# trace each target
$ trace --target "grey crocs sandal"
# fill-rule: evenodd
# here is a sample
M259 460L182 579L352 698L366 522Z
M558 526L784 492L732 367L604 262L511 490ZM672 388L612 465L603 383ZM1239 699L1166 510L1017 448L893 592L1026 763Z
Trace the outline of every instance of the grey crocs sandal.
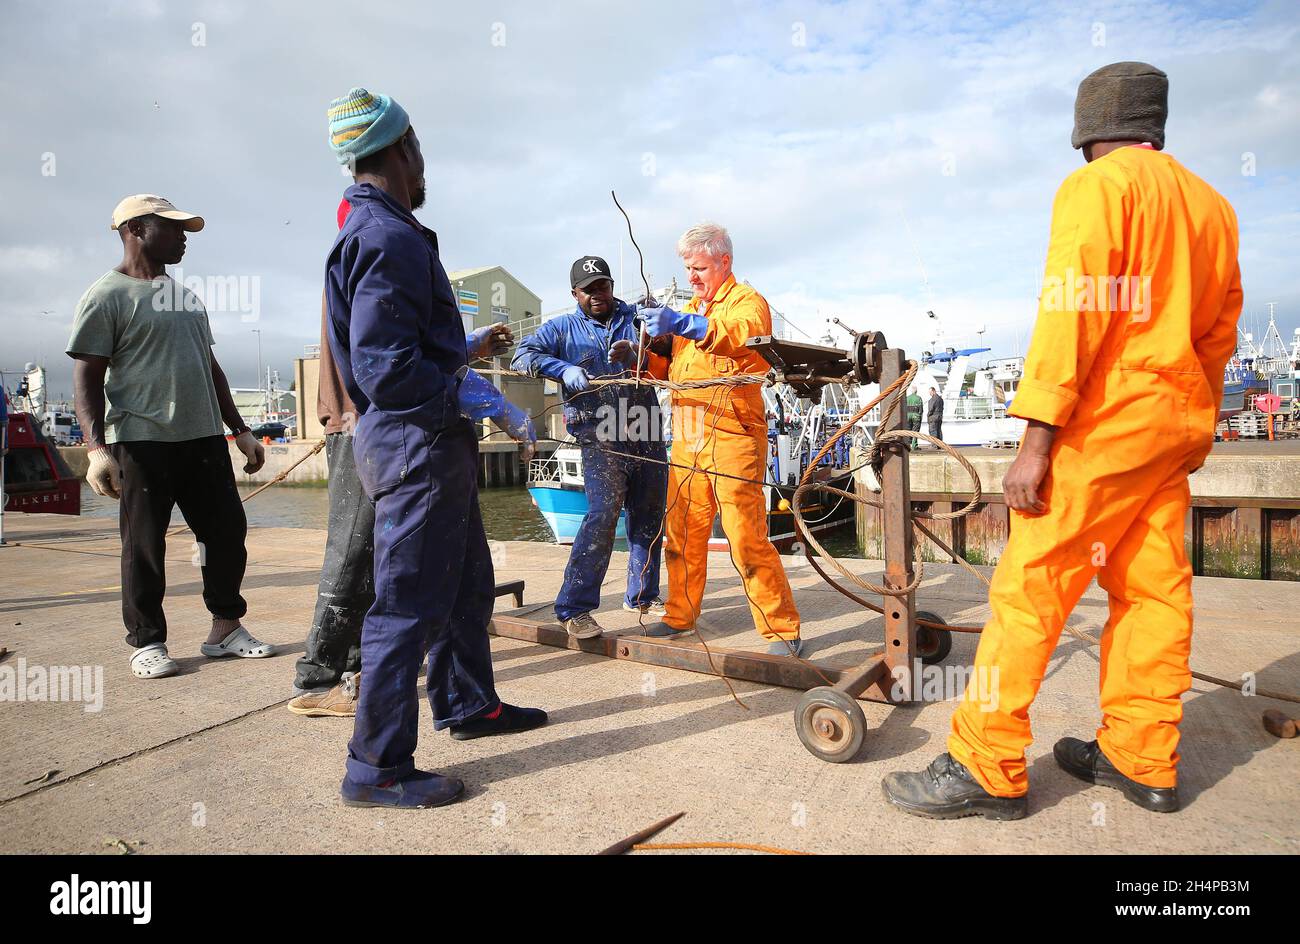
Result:
M244 658L265 658L274 654L274 646L257 641L241 624L219 644L202 644L199 649L203 655L212 658L218 658L226 656L234 656Z
M177 674L179 670L178 664L170 657L165 644L152 644L135 650L130 659L131 670L137 678L161 678Z

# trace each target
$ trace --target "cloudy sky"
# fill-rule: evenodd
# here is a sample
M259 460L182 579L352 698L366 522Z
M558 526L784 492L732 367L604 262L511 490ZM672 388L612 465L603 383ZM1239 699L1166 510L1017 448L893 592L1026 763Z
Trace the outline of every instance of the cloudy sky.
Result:
M1139 58L1164 68L1171 80L1167 149L1229 198L1240 216L1247 324L1266 322L1265 303L1276 302L1285 336L1300 323L1294 259L1300 240L1300 10L1296 3L1100 3L678 2L315 3L5 0L0 49L1 88L0 369L39 359L49 367L52 393L71 391L64 348L79 295L121 255L108 216L122 195L154 191L207 218L181 266L184 277L233 279L260 298L255 323L233 301L211 315L219 357L235 385L255 386L259 329L266 359L289 382L292 358L318 339L321 273L344 180L326 145L327 102L357 85L391 94L409 111L424 146L430 198L420 217L438 233L448 269L501 264L541 296L546 311L570 304L566 271L579 254L600 253L627 274L620 295L634 296L636 261L608 192L614 188L629 211L656 287L680 272L672 243L685 227L707 217L730 227L738 271L809 335L822 335L832 315L915 351L931 340L926 310L939 312L949 344L983 342L999 354L1023 353L1033 318L1054 189L1082 160L1069 146L1074 91L1081 77L1106 62Z

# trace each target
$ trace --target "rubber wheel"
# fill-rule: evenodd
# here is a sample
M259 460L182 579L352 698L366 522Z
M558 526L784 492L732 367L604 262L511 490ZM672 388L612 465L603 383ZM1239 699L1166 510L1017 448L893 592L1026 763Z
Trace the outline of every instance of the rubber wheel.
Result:
M952 633L945 631L932 629L918 623L916 627L916 638L918 653L924 665L937 664L947 657L952 647ZM946 624L942 617L932 612L918 611L916 615L918 620L924 619L932 622Z
M867 724L865 717L856 699L834 688L822 686L808 690L800 698L795 710L794 720L798 737L809 752L826 762L841 763L851 760L858 752L864 740Z

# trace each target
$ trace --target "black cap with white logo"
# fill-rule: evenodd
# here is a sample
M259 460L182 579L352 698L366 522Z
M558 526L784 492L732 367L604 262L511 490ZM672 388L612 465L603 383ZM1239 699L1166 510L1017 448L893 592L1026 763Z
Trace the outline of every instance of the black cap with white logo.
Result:
M598 280L605 279L614 282L608 265L603 258L592 256L584 256L573 263L570 276L571 280L571 288L583 288Z

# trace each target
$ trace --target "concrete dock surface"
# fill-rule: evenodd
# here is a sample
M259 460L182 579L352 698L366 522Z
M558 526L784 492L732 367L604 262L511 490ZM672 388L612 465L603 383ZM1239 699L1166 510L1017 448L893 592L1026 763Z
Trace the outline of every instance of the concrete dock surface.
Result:
M280 653L265 660L206 659L197 652L209 626L190 534L174 537L168 548L169 649L183 671L170 679L143 681L131 676L120 616L119 540L112 520L17 514L6 518L8 547L0 548L0 647L8 648L0 672L15 667L102 667L102 701L0 701L0 852L159 853L239 852L590 853L680 810L688 814L656 842L746 842L816 853L1300 853L1300 739L1277 740L1259 722L1268 707L1300 716L1300 707L1196 681L1185 698L1180 785L1185 807L1175 815L1148 814L1117 792L1079 782L1056 767L1050 748L1063 735L1091 738L1097 721L1097 648L1064 635L1034 707L1029 818L1006 824L974 818L939 823L906 816L884 803L879 782L890 770L921 769L943 750L953 700L898 707L862 702L871 729L855 762L827 765L804 750L793 727L797 691L735 681L741 707L718 678L497 638L492 641L499 691L508 702L547 708L551 724L524 734L458 743L435 731L423 700L417 765L465 779L467 798L449 808L406 811L349 809L337 797L351 720L295 717L285 707L313 609L325 531L264 528L250 532L246 626ZM1249 672L1260 689L1300 692L1300 584L1197 577L1193 670L1237 680ZM785 558L803 620L809 658L852 666L880 647L882 621L831 590L801 559ZM761 650L739 582L725 555L714 554L701 629L714 647ZM525 606L552 600L559 587L568 548L511 541L493 546L499 580L526 579ZM955 565L927 564L918 604L952 622L981 623L988 613L983 585ZM614 554L598 617L608 630L631 631L636 618L619 607L627 555ZM1105 596L1094 584L1070 622L1095 634L1106 620ZM977 636L957 634L947 665L970 664ZM850 561L853 571L879 575L879 562Z

